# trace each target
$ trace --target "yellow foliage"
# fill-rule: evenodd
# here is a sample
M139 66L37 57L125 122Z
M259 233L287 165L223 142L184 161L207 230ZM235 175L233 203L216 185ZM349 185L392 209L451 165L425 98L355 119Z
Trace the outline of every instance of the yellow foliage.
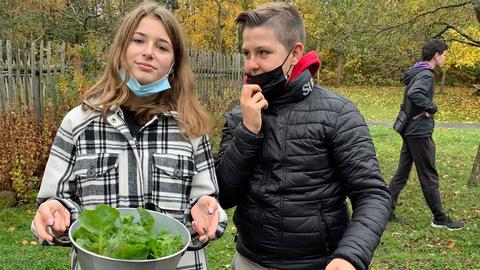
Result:
M465 67L473 67L480 63L480 48L457 42L452 42L448 52L446 63L446 67L454 66L458 68ZM475 26L471 26L465 29L465 33L478 40L480 39L480 30ZM460 38L458 34L453 34L453 37Z
M184 33L190 46L206 50L218 50L217 32L219 9L215 1L196 1L193 3L190 1L183 0L179 2L179 8L175 12L176 16L182 24ZM221 1L220 4L221 9L220 18L222 45L222 49L225 51L233 51L235 46L236 39L235 34L236 32L233 26L234 17L240 10L237 4L232 1Z
M178 3L179 8L174 13L182 25L185 36L190 47L206 50L214 50L218 51L217 29L220 21L221 36L221 46L223 52L237 52L238 40L237 28L234 22L236 16L244 10L242 5L246 3L250 7L254 7L261 3L270 2L265 0L255 1L251 0L247 1L223 0L212 1L202 0L197 1L179 0ZM219 5L221 11L219 14ZM220 13L220 20L218 17Z

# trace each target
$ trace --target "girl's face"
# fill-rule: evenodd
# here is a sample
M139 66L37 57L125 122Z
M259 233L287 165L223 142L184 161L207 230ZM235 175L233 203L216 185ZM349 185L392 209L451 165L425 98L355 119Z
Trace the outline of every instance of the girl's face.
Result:
M125 57L125 63L122 63L123 68L127 70L138 82L144 85L152 83L162 78L169 72L174 60L174 56L172 44L170 39L162 22L154 16L145 16L140 20L138 25L128 46Z

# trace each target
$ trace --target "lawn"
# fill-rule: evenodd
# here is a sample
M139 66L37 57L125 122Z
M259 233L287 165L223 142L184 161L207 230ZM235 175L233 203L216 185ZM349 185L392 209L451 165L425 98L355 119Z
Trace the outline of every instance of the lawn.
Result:
M375 253L371 268L379 270L388 269L480 269L480 224L480 187L468 187L467 184L476 150L480 142L480 129L459 129L437 128L434 135L437 146L437 165L441 179L441 189L444 206L448 213L466 222L467 226L464 230L454 232L429 228L431 216L422 196L416 174L412 172L410 180L400 197L397 214L409 223L405 225L389 224ZM30 233L30 223L36 208L32 203L15 208L0 209L0 269L10 270L23 269L68 269L68 260L69 248L49 247L39 247ZM342 88L334 90L354 100L368 121L392 121L398 108L400 88ZM480 123L480 97L470 96L471 90L458 88L448 88L444 94L435 97L441 110L437 118L437 122L451 122ZM398 161L401 139L390 126L371 126L370 129L375 145L383 174L387 183L393 174ZM208 250L210 269L216 270L229 269L234 250L233 237L236 229L231 221L224 236L220 239L211 243ZM218 143L218 135L213 134L212 142ZM230 219L233 212L229 211ZM217 126L223 124L218 121Z

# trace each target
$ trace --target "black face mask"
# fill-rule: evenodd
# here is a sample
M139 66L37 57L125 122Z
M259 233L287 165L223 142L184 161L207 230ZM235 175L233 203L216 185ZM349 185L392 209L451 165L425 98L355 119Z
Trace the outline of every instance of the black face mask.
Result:
M268 72L263 73L256 75L246 74L247 78L247 83L251 84L255 84L259 85L262 90L262 94L269 103L272 99L273 100L284 92L288 77L283 73L283 68L282 68L290 54L291 49L287 56L283 62L280 66Z

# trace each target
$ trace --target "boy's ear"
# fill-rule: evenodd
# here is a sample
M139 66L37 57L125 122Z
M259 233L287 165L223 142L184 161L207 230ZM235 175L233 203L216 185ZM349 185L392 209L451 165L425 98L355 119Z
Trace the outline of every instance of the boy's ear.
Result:
M299 42L297 42L294 46L291 53L293 58L291 64L295 66L302 57L304 53L304 47L303 43Z

